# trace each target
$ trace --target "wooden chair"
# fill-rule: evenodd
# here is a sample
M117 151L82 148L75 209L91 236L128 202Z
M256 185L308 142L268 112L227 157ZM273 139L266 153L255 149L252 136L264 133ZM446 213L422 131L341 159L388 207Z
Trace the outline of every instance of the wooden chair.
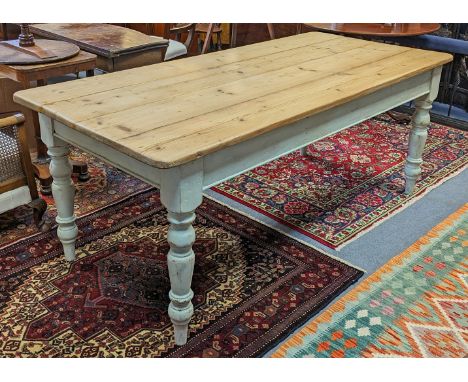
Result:
M233 23L231 24L230 25L231 32L230 39L230 48L232 48L236 47L237 37L237 28L238 24L237 23ZM273 40L276 38L273 24L271 23L266 23L270 39ZM297 27L297 33L299 33L299 27Z
M220 23L197 23L195 30L198 36L200 35L204 35L204 41L203 45L201 49L201 54L207 53L212 42L213 35L217 35L217 50L221 50L222 46L221 36L222 30Z
M131 27L132 24L126 23L113 23L112 25L122 26L121 27L134 29L153 37L160 36L169 41L169 45L166 50L165 54L164 61L168 61L173 59L185 57L189 52L195 33L195 23L164 23L163 31L159 30L157 33L154 25L159 25L154 23L134 24L132 25L140 25L141 27L137 29ZM186 37L184 42L181 41L181 37Z
M11 116L0 118L0 214L22 205L26 204L33 209L33 215L36 225L44 230L47 228L42 219L47 207L46 202L39 197L32 167L24 125L25 118L22 114L18 113Z
M185 57L189 51L194 38L195 32L196 23L177 23L173 24L165 24L165 31L163 37L169 40L169 45L166 51L165 57L164 61L166 61L178 58ZM186 38L184 42L181 41L182 36L186 36Z

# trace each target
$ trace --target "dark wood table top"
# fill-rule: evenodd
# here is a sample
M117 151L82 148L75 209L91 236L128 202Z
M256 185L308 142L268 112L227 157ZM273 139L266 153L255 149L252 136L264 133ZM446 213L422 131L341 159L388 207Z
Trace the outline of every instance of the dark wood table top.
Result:
M78 46L62 41L56 41L37 39L34 46L28 47L20 47L18 40L0 41L0 64L9 65L20 65L43 64L51 62L64 60L77 55L80 50Z
M134 52L168 47L168 40L158 37L150 36L134 30L114 25L93 23L83 24L66 23L62 24L56 23L51 23L47 24L34 24L29 27L33 34L47 38L71 42L77 45L82 49L92 53L110 58Z
M68 59L63 60L49 63L36 64L26 65L0 65L0 72L1 74L6 67L17 72L25 73L29 73L47 71L51 71L53 74L53 70L63 68L63 67L74 66L82 64L87 63L91 64L95 66L96 60L96 55L83 51L79 51L77 55ZM74 71L70 71L69 73L74 73ZM54 77L51 74L50 77Z
M436 31L440 28L440 24L434 23L371 23L305 23L305 25L317 30L340 33L348 35L382 36L391 37L414 36L430 33Z

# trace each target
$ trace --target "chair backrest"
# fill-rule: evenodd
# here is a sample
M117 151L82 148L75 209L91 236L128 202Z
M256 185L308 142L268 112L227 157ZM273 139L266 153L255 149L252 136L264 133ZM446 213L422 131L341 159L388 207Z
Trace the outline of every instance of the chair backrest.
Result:
M13 94L18 91L24 89L22 84L11 79L0 76L0 115L9 115L17 113L23 114L26 120L24 123L27 135L27 140L29 148L34 151L36 148L36 144L35 133L33 123L33 113L30 109L18 104L13 101Z
M164 33L163 38L168 39L175 39L176 41L183 42L187 49L188 52L194 39L196 23L166 23L164 26ZM185 41L181 41L182 36L186 36Z

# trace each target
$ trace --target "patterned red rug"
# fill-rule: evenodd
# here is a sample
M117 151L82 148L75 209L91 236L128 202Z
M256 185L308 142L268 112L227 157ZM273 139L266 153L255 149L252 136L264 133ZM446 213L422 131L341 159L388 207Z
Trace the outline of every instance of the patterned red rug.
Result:
M74 174L74 181L76 189L75 200L75 213L77 217L81 217L120 201L132 195L135 195L145 190L150 190L151 186L113 167L108 165L96 158L75 148L71 150L71 158L87 163L90 176L89 180L85 182L79 182ZM16 208L0 215L0 249L5 246L40 232L33 222L33 218L31 210L24 206ZM48 204L46 218L51 225L55 225L56 210L52 196L42 196Z
M288 238L208 199L198 208L196 226L197 240L194 247L197 258L193 281L195 314L191 323L188 344L176 348L172 340L172 326L167 315L169 283L165 258L169 248L165 239L167 228L165 211L160 203L157 191L150 190L128 198L78 219L79 230L77 260L71 264L65 261L55 231L37 234L3 247L0 252L0 357L160 357L245 357L261 355L360 277L362 272Z
M384 114L314 143L308 147L309 156L305 157L296 152L254 169L214 188L214 190L306 235L332 248L338 248L411 203L464 168L468 162L468 133L432 123L423 157L422 176L418 182L414 194L409 197L403 194L404 186L403 167L406 156L409 127L397 123Z

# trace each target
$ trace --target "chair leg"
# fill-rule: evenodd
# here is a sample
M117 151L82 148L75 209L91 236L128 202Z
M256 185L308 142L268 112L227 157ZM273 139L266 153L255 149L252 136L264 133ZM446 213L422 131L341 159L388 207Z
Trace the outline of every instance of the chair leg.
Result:
M215 25L214 23L210 23L208 27L201 53L202 54L204 54L208 52L208 49L210 45L211 39L212 41L213 30Z
M48 231L50 229L50 225L44 221L43 217L47 209L47 203L41 198L37 198L30 202L28 205L33 211L33 216L34 222L39 229L44 232Z
M267 26L269 34L271 40L275 39L274 27L272 23L267 23Z
M231 29L230 44L230 48L234 48L236 46L237 32L237 23L231 23L230 27Z
M454 68L454 82L450 91L449 109L448 110L447 116L450 116L453 105L454 99L455 94L461 81L460 74L460 69L462 65L463 56L457 54L454 58L453 64Z
M43 163L34 163L32 164L35 177L39 180L40 184L40 190L43 195L51 195L52 193L51 186L52 182L52 178L49 169L49 165L48 161Z
M218 52L220 50L222 50L222 43L221 36L221 32L220 32L218 33L217 34L217 48Z
M79 161L71 160L71 161L73 167L73 171L72 169L73 174L78 174L78 180L82 182L88 181L90 177L88 171L88 167L87 163Z

